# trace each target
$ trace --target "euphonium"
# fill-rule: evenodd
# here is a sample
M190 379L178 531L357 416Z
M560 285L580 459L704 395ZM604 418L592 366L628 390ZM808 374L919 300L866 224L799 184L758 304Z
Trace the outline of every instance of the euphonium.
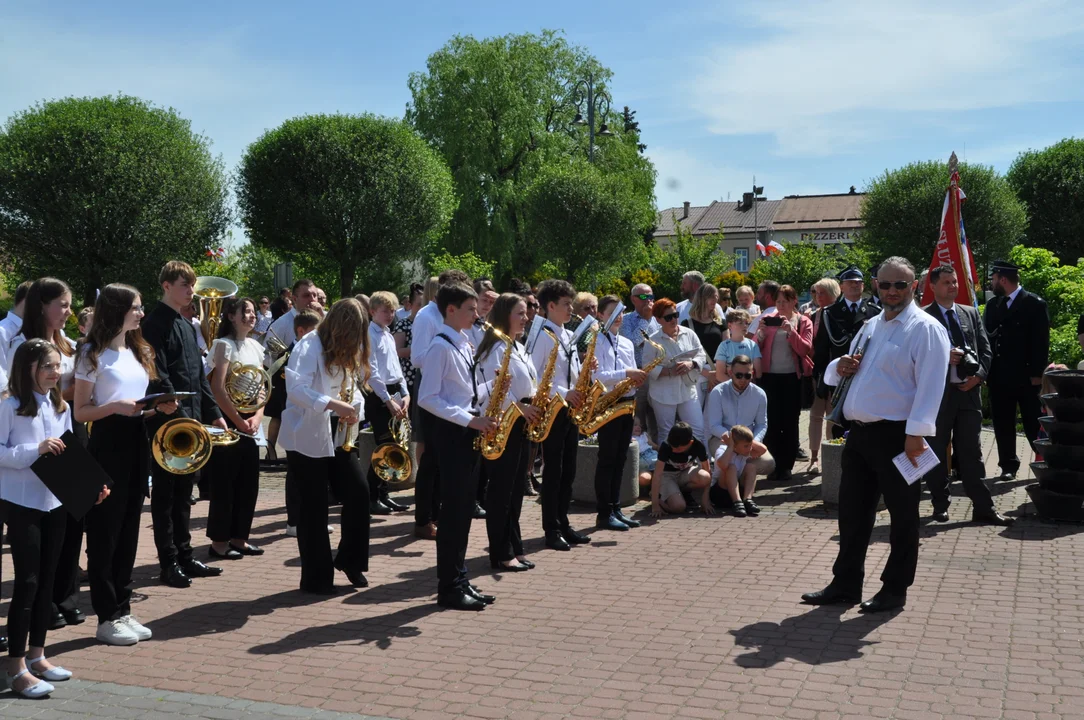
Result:
M836 388L831 399L832 405L831 411L825 416L825 420L836 425L842 426L844 422L843 407L855 374L842 379L840 383ZM872 335L867 335L864 341L855 352L854 357L860 361L867 349L871 339Z
M239 362L230 363L225 381L225 388L228 396L238 412L243 413L254 413L267 404L271 391L272 378L268 371L256 365L245 365Z
M531 404L542 409L543 413L538 422L527 425L526 434L531 442L541 443L547 438L554 422L561 409L568 406L558 393L553 393L553 377L555 370L557 355L560 349L560 341L550 328L543 328L543 332L547 333L552 339L554 344L538 382L537 390Z
M191 418L177 418L164 423L155 434L152 440L152 455L157 463L168 472L181 475L194 473L203 467L209 460L213 447L231 445L239 441L239 436L237 432L210 426L206 426Z
M611 390L600 397L594 402L591 416L580 427L581 434L588 435L596 433L604 425L621 416L635 414L636 404L635 398L625 399L623 398L634 385L633 379L626 378L618 382ZM650 340L646 332L641 330L645 341L655 347L658 353L655 359L643 368L644 372L648 373L664 361L666 353L662 346Z
M514 340L488 323L483 326L505 344L505 353L500 367L493 380L494 387L485 411L485 416L495 419L499 426L493 434L480 434L475 440L475 449L480 450L483 457L490 460L498 459L505 450L512 428L522 413L514 402L501 412L508 390L503 379L508 377L510 362L515 346Z
M593 374L591 367L593 365L598 334L597 330L587 330L590 336L581 367L581 370L574 389L581 394L583 399L579 407L570 410L570 419L577 427L581 426L592 417L594 404L601 395L605 393L605 386L599 381L592 382Z
M196 277L196 283L193 289L195 297L200 301L201 332L208 347L217 336L217 331L220 324L223 306L225 299L232 297L238 292L238 286L228 279L210 276Z
M413 462L408 449L411 428L408 418L397 420L393 419L389 426L392 436L392 441L382 444L375 449L371 459L371 464L376 475L381 479L389 483L401 483L409 480L413 473Z

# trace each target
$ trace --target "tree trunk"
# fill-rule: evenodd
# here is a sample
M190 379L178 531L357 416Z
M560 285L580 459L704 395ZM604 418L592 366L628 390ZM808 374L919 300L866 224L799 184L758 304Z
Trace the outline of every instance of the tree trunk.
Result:
M350 263L344 262L340 264L340 298L346 298L354 296L353 288L356 271L356 263Z

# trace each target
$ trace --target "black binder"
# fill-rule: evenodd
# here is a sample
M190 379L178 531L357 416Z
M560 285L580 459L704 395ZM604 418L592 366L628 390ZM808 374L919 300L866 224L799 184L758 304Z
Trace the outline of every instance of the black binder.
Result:
M76 520L81 520L95 504L103 486L112 487L113 483L111 479L94 458L71 431L67 431L59 438L65 443L65 449L59 456L48 453L41 456L31 465L31 469Z

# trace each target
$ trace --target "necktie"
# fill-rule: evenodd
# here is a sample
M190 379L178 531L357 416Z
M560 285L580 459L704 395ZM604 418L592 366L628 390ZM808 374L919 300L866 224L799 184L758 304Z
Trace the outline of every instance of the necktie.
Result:
M954 309L948 309L947 315L950 334L954 346L958 348L963 348L967 346L961 327L958 323Z

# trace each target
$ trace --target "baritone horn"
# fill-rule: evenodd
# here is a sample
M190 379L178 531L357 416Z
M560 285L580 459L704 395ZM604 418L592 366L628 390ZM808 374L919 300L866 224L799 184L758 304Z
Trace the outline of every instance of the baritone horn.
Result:
M228 298L235 296L239 288L235 283L227 279L211 276L201 276L196 278L196 283L193 289L195 297L200 301L200 329L206 343L209 347L217 335L217 331L220 324L224 301Z
M398 420L393 419L389 426L392 436L392 440L379 446L375 449L371 458L371 464L376 475L389 484L407 482L413 474L413 461L409 453L408 444L411 432L410 421L406 418Z
M157 464L170 473L181 475L194 473L206 465L215 446L234 445L239 439L239 433L212 426L206 426L191 418L175 418L162 425L152 439L152 454Z

